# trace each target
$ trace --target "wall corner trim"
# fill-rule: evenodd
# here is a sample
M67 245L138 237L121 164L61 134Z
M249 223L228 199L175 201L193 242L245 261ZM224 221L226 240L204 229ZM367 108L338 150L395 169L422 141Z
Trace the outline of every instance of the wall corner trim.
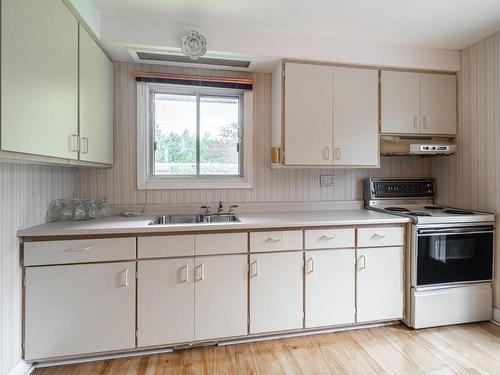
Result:
M27 362L23 360L21 360L6 374L9 375L29 375L35 368L35 366L31 363Z
M500 325L500 309L493 307L493 321L499 325Z

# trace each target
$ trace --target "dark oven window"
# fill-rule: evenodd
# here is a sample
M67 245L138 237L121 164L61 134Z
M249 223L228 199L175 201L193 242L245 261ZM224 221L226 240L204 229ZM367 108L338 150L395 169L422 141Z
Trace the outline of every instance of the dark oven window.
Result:
M418 286L426 285L457 282L487 280L492 279L493 232L485 233L466 233L460 234L418 235L417 284Z

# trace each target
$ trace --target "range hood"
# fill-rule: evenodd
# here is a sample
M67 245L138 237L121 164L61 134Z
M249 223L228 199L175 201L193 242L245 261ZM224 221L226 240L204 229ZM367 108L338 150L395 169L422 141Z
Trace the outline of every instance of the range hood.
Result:
M380 147L381 155L430 155L450 155L455 153L457 147L454 138L435 138L429 137L417 138L393 136L381 136Z

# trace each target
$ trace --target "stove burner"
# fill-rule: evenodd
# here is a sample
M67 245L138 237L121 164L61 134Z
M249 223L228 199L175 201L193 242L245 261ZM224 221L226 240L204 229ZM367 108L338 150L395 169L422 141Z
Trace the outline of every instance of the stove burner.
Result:
M468 210L456 209L446 209L442 212L446 213L458 215L472 215L475 213L473 212Z
M443 207L435 205L433 206L424 206L424 209L433 210L439 210L443 209Z
M399 212L409 212L410 210L406 208L400 207L386 207L385 210Z
M408 215L417 216L433 216L430 213L417 211L412 211L414 212L409 212Z

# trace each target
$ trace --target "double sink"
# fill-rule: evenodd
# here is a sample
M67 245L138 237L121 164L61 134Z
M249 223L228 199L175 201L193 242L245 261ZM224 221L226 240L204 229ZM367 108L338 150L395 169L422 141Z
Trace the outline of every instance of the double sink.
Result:
M232 214L202 214L184 215L181 214L177 215L162 215L158 216L149 223L149 225L166 225L187 224L191 224L228 223L232 223L240 222L240 219L236 215Z

